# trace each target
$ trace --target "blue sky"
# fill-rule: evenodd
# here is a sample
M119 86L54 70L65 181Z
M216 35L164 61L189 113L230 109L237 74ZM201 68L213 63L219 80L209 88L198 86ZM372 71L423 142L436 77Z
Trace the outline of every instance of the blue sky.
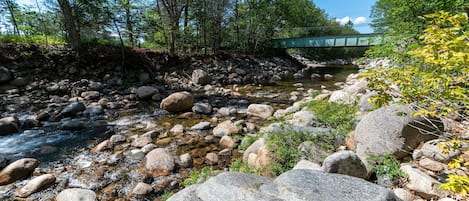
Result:
M329 17L334 18L338 21L345 23L350 19L355 25L355 29L362 33L372 33L373 31L368 25L371 21L370 17L369 19L371 9L377 0L313 0L317 7L323 9L327 13Z

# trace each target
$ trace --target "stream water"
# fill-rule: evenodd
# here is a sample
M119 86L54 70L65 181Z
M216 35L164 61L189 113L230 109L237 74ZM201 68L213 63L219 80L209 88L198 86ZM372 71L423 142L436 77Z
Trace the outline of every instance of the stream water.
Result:
M150 127L156 124L162 124L168 128L173 125L180 124L189 127L201 121L208 120L212 116L202 115L198 115L194 116L189 119L180 118L173 114L167 114L158 109L156 103L145 103L144 105L140 105L136 108L119 112L120 117L107 122L102 120L90 119L82 119L87 125L85 129L77 131L64 131L58 129L60 122L48 122L44 126L37 129L28 130L24 130L17 134L5 136L0 136L0 155L12 160L24 157L37 157L41 162L41 166L47 165L47 162L55 162L72 157L82 150L89 149L96 145L100 140L110 136L111 131L118 133L128 133L125 135L132 135L132 129L140 127ZM211 104L215 107L236 107L239 113L243 113L249 104L254 103L265 103L273 105L276 108L286 108L293 102L291 92L298 91L304 91L310 89L315 89L319 90L325 87L330 90L338 88L335 83L344 82L349 74L358 72L358 68L354 66L329 66L315 68L310 72L323 75L328 74L333 75L332 79L326 81L324 80L312 81L309 77L299 80L278 82L276 86L225 86L225 88L239 88L234 90L241 94L243 101L237 100L226 100L220 97L204 97L211 100ZM295 83L302 83L300 87Z

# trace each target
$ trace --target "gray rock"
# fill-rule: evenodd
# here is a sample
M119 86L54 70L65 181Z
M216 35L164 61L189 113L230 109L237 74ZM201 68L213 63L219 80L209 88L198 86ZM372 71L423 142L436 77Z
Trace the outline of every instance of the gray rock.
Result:
M94 100L99 99L100 95L100 92L96 91L86 91L81 93L81 97L85 99L86 100Z
M377 93L375 92L371 92L361 96L361 97L357 104L360 110L363 111L370 111L372 108L372 106L370 102L369 103L370 98L371 98L377 95Z
M19 132L19 120L15 117L8 117L0 119L0 136L8 135L11 134Z
M192 72L192 82L197 85L205 85L210 83L211 82L211 78L208 74L208 73L201 69L197 69Z
M420 196L426 199L428 199L435 198L440 196L442 192L439 188L439 182L433 178L428 175L417 169L412 167L412 165L407 163L403 163L402 165L401 163L401 170L407 174L408 176L408 181L409 181L406 186L409 189L413 191Z
M300 160L294 167L293 169L306 169L311 170L322 171L322 169L321 165L320 165L316 163L314 163L310 161L304 160Z
M432 140L425 142L425 143L420 150L423 156L441 162L447 162L453 158L457 157L460 153L460 150L449 147L449 152L444 154L443 153L443 148L439 147L445 145L445 141L444 140L436 139L437 140Z
M313 112L309 111L300 111L293 114L291 122L293 125L302 126L313 126L315 122L316 118Z
M356 177L361 178L367 178L368 175L366 167L362 161L354 152L350 151L339 151L329 156L324 160L323 165L323 170L328 173L335 173L347 175Z
M118 135L112 135L110 138L110 140L111 144L115 145L121 143L126 142L126 137L124 135L120 135L116 134Z
M249 115L259 117L265 119L269 119L267 118L271 117L274 112L274 111L273 107L268 105L262 104L252 104L248 106L247 113Z
M183 167L187 167L186 168L191 166L192 162L192 158L190 154L188 153L184 154L183 154L179 156L179 165Z
M244 163L247 163L249 158L249 154L253 153L256 154L257 154L259 149L265 145L265 141L264 138L260 138L257 140L246 149L243 154L243 159L242 159Z
M412 110L409 106L397 105L392 105L387 107L376 110L369 113L361 119L356 128L354 134L357 145L356 151L359 156L364 159L368 157L368 155L381 155L387 153L392 154L399 158L406 156L410 152L412 152L420 143L436 138L436 136L422 131L433 132L438 132L437 129L429 125L428 122L418 117L413 116ZM434 121L433 124L438 125L442 131L442 124Z
M190 110L193 106L194 97L189 93L187 92L178 92L174 93L162 100L161 105L160 103L160 108L168 111L169 112L182 112Z
M314 201L318 200L325 201L349 201L353 200L368 201L395 201L399 200L392 191L380 186L361 179L344 175L334 174L330 174L318 171L300 169L289 171L281 175L274 180L258 176L235 172L230 172L222 173L212 178L201 184L191 186L173 195L168 201L215 201L219 200L230 201L236 201L240 200L247 201L279 201L283 200L306 201Z
M354 102L355 100L353 96L341 90L336 90L338 91L335 91L330 95L329 100L331 102L341 103L350 104Z
M153 189L151 185L141 182L140 182L133 188L132 193L132 195L137 196L143 196L148 194L153 191Z
M321 147L321 145L317 143L315 143L311 141L304 141L306 142L302 142L298 147L299 152L300 150L300 158L303 159L317 163L321 163L329 154L327 148Z
M200 122L190 128L190 130L202 130L209 129L211 125L211 123L209 122L203 121L205 122Z
M6 68L4 67L0 67L0 84L3 83L10 81L12 78L11 72Z
M141 136L137 138L132 142L131 146L137 147L141 148L148 144L152 143L152 138L147 136Z
M22 187L16 192L17 196L24 198L43 189L47 188L53 184L54 184L56 179L54 175L50 174L45 174L40 176L36 177L30 181L24 186Z
M155 178L161 176L166 176L170 174L173 170L175 166L174 160L172 156L168 154L168 153L165 149L161 148L156 148L147 154L145 157L144 167L144 171L149 175Z
M392 191L396 194L395 195L403 201L412 201L414 200L413 197L412 193L402 188L397 188Z
M10 81L10 84L14 86L20 87L25 86L29 84L29 80L26 78L22 77L18 77Z
M174 127L170 129L170 132L174 134L179 134L184 132L184 126L181 124L175 124L177 125L173 126Z
M72 102L64 108L61 112L61 116L68 117L72 117L76 115L76 114L85 110L86 110L86 108L84 104L80 102Z
M103 108L101 105L91 105L90 107L89 105L83 113L83 115L88 117L92 117L100 115L104 113Z
M210 104L206 103L195 103L193 107L192 106L192 110L194 113L201 114L210 114L212 111L212 106Z
M6 167L0 171L0 185L4 185L12 183L17 180L23 179L29 176L39 164L39 160L32 158L24 158L16 161L10 164Z
M76 130L80 130L84 128L84 123L81 121L77 119L71 119L63 122L60 127L63 130L68 130L72 131Z
M137 98L143 100L147 99L151 99L153 95L159 93L158 89L154 88L156 87L148 86L142 86L138 88L136 94L137 94Z
M234 123L229 120L227 120L217 125L213 130L213 134L218 137L223 137L224 135L228 135L237 134L241 131Z
M73 188L69 188L71 189L66 189L59 193L56 198L57 201L97 201L96 194L92 191L87 189Z

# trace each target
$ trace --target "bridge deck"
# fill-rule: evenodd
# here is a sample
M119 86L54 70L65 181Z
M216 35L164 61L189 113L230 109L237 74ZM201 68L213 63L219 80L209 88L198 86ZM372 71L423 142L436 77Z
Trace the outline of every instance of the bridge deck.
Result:
M272 44L274 48L315 48L338 47L365 47L380 44L382 42L384 35L380 33L374 33L370 34L348 35L327 36L315 37L288 38L280 39L273 39Z

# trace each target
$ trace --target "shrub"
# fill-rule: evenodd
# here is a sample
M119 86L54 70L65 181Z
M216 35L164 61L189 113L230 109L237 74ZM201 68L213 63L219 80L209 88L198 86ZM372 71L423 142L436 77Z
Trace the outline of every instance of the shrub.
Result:
M372 168L372 171L376 173L378 176L385 177L395 180L395 179L404 178L408 178L407 174L400 169L400 162L391 154L383 154L385 155L373 156L369 156L367 160L371 164Z
M201 183L205 181L209 178L214 175L214 172L211 167L205 167L201 169L200 170L192 171L189 177L190 178L185 179L183 183L183 185L186 187L195 184Z
M355 128L355 124L353 121L358 110L355 105L345 104L330 102L326 100L319 101L311 101L305 106L312 111L313 111L318 121L323 124L327 127L335 129L337 133L343 136L347 136L349 132Z

